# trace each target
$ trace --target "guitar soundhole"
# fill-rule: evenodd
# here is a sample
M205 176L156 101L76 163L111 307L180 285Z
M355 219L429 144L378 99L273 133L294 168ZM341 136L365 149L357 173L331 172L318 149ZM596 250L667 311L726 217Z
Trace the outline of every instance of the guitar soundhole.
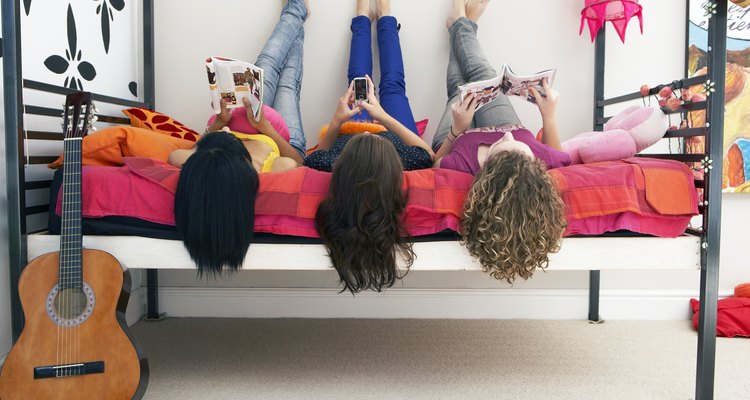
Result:
M95 297L93 291L89 285L84 282L82 288L65 288L61 290L58 284L49 292L46 305L48 315L53 322L62 327L74 327L79 325L86 321L93 313L95 302Z
M58 293L55 299L55 312L61 317L65 319L74 319L83 314L86 304L86 298L82 289L76 288L70 288Z

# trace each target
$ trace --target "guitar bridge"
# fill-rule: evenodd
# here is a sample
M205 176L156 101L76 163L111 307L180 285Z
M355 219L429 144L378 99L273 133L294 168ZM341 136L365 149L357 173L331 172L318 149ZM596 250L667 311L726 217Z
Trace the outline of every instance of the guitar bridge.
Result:
M52 366L34 367L34 379L55 378L59 378L101 373L104 372L104 361L97 361L91 362Z

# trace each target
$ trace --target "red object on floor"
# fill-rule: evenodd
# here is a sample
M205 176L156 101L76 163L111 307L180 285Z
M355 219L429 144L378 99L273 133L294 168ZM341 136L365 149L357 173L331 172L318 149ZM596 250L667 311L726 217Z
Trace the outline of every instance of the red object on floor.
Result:
M717 336L728 337L734 337L738 336L745 337L750 337L750 298L736 298L729 298L718 300L717 328ZM699 321L699 301L695 299L691 299L690 304L694 313L693 318L693 326L697 330Z
M741 298L750 298L750 283L744 283L736 286L734 290L734 297Z

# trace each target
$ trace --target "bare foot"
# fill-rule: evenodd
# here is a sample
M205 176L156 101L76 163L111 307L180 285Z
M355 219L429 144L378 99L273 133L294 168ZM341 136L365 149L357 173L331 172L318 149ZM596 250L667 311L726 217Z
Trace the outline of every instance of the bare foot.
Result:
M468 0L465 6L465 10L467 18L477 23L479 19L483 14L486 9L487 5L489 4L489 0Z
M446 27L450 28L456 20L462 17L466 17L466 0L452 0L452 10L449 16L446 21Z
M357 0L356 13L357 16L366 16L372 20L372 16L370 4L370 0Z
M377 0L377 18L379 19L380 17L387 16L391 15L390 4L390 0Z

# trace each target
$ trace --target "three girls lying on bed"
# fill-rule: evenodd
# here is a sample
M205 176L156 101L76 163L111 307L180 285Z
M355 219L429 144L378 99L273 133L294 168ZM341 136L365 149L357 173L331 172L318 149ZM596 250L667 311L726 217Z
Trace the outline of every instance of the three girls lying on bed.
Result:
M370 289L380 291L391 286L402 276L397 265L400 257L408 269L416 257L401 221L407 200L401 189L402 171L433 167L448 168L476 175L465 206L461 227L463 243L493 277L511 282L517 277L529 278L535 269L548 265L548 253L558 251L565 224L563 204L545 169L570 163L560 147L555 114L557 94L546 85L547 98L534 91L544 124L543 144L522 126L507 97L501 96L475 113L476 100L470 96L459 102L458 85L497 76L485 58L477 40L477 22L489 0L453 0L453 12L447 23L451 47L447 76L448 102L431 148L416 133L416 126L405 91L404 69L398 33L401 26L390 13L389 0L377 0L377 26L381 73L378 99L373 93L370 0L357 0L357 15L353 18L348 80L367 75L369 100L353 107L353 83L338 101L337 109L317 150L303 160L305 141L299 110L304 32L307 6L303 0L288 0L282 11L281 17L255 64L266 70L263 102L275 108L289 127L291 144L286 142L263 114L257 123L243 111L230 113L225 107L193 150L178 150L171 154L169 162L182 168L175 200L176 226L200 273L217 274L225 267L233 271L240 268L253 237L253 206L258 187L258 173L287 170L301 165L333 173L328 195L318 208L316 226L345 290L353 292ZM387 131L375 134L340 135L343 125L377 121ZM220 132L234 118L246 118L260 134L254 135Z

